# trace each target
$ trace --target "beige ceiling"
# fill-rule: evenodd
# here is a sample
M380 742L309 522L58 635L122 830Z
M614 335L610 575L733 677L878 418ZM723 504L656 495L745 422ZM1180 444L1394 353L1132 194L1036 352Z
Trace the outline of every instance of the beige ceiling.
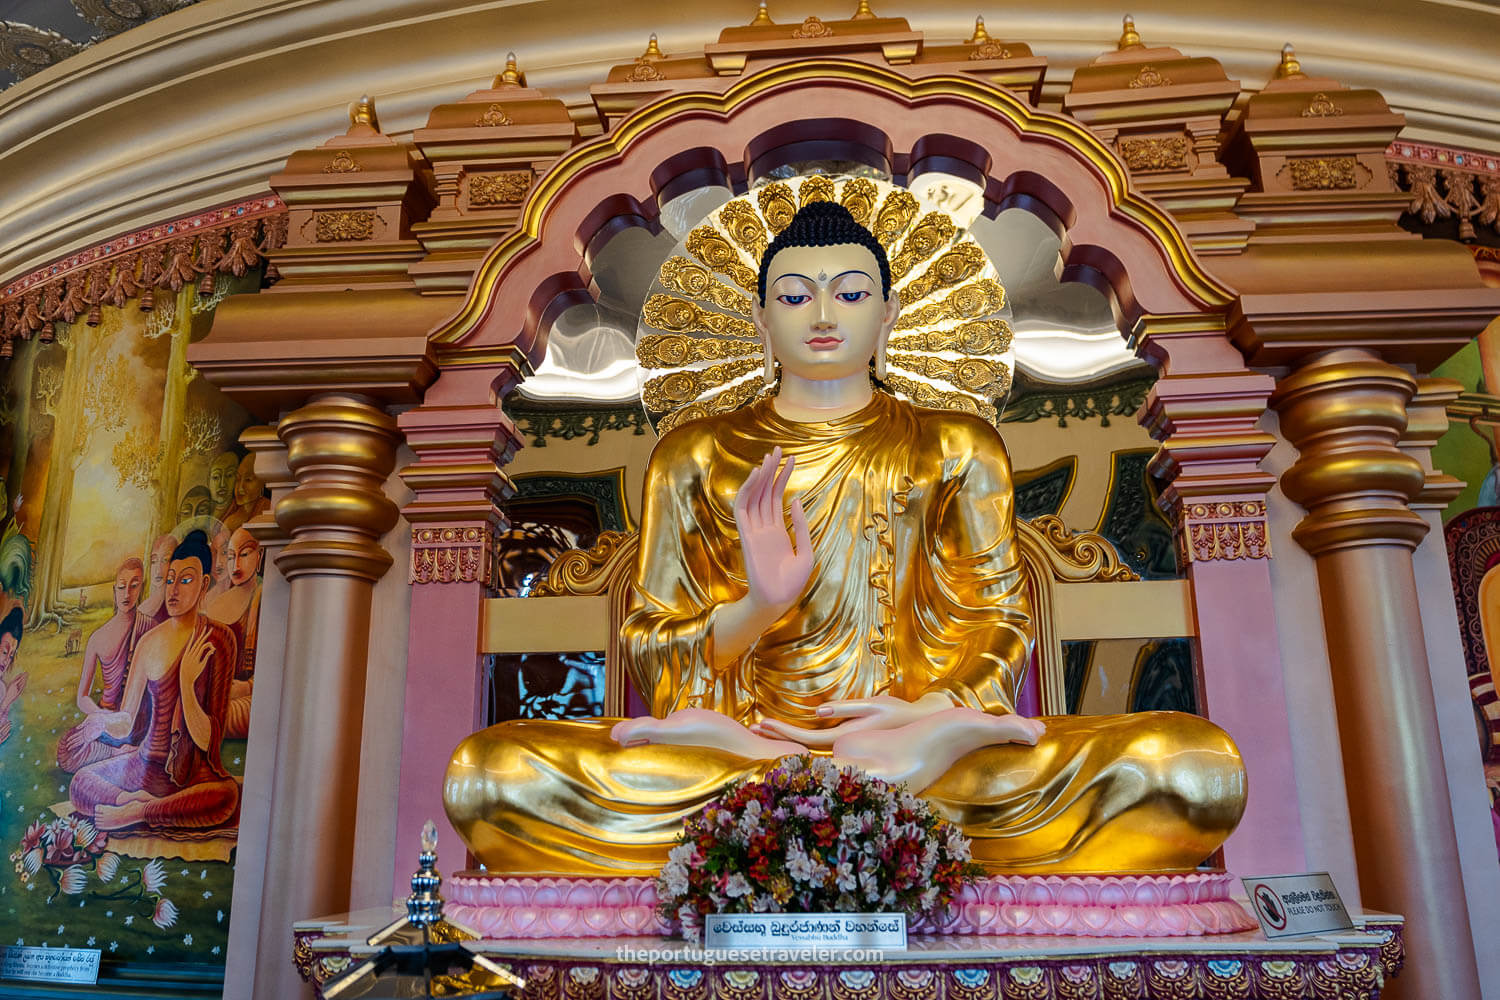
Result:
M0 92L0 280L118 231L263 190L287 155L343 131L347 102L366 92L376 97L384 130L397 134L422 125L430 108L486 84L514 49L531 83L563 96L585 118L588 84L602 79L608 66L637 56L653 30L668 54L700 49L726 25L748 22L755 9L751 0L629 0L208 0L107 39ZM1307 71L1377 88L1408 118L1406 137L1500 151L1500 120L1494 111L1500 76L1493 43L1500 35L1500 4L1470 0L1419 2L1160 0L1133 13L1146 43L1173 45L1190 55L1216 57L1248 91L1263 85L1284 42L1293 41ZM1009 1L986 10L968 2L876 2L877 14L905 16L931 40L949 42L969 35L975 13L985 14L991 36L1027 42L1050 61L1044 103L1056 106L1074 67L1113 46L1124 10L1119 4L1080 0L1065 4ZM772 0L769 12L778 21L849 16L855 2Z

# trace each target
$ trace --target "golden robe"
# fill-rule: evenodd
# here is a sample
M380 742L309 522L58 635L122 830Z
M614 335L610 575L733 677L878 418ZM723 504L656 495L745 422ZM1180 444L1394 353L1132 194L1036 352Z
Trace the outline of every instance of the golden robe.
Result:
M730 414L689 422L661 439L648 467L639 562L621 641L629 677L658 717L687 706L713 709L745 724L770 717L808 728L829 725L814 714L823 702L888 694L911 700L941 690L961 705L996 714L1012 712L1031 646L1029 601L1014 528L1014 493L1008 456L996 431L977 416L919 408L878 391L868 407L838 420L810 423L784 420L765 399ZM1067 872L1164 871L1194 868L1229 835L1244 808L1245 780L1239 755L1228 736L1205 720L1177 713L1049 718L1038 746L998 745L971 751L922 794L972 839L974 858L994 870ZM523 721L501 723L471 736L454 753L443 793L449 818L490 872L562 875L655 874L686 819L731 780L761 775L773 765L710 748L663 746L619 747L608 735L615 720ZM816 562L803 599L738 659L715 671L710 647L716 609L745 595L747 584L733 517L734 496L750 472L775 445L797 460L788 491L803 498Z

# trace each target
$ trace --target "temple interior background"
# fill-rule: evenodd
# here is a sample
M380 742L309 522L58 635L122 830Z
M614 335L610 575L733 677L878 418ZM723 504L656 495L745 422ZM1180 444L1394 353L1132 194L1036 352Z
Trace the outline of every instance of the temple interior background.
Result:
M1385 995L1421 997L1422 967L1467 962L1484 997L1500 997L1500 817L1500 709L1491 668L1500 622L1500 141L1492 7L1457 2L1111 6L800 3L442 3L435 0L21 0L0 10L0 617L18 608L19 632L0 690L0 944L102 949L101 995L268 997L302 995L289 923L404 896L421 820L442 814L436 788L451 747L471 730L502 719L596 717L613 704L603 642L558 643L556 632L600 636L604 623L551 622L511 643L487 602L531 595L560 554L640 526L642 477L657 436L643 406L635 346L660 268L711 210L766 179L828 173L892 179L967 221L1006 290L1016 339L1014 384L997 423L1015 466L1018 515L1104 536L1140 581L1174 581L1183 629L1072 624L1046 704L1066 713L1194 711L1225 725L1246 751L1253 805L1223 860L1232 871L1329 871L1353 906L1452 898L1466 919L1441 928L1408 911L1408 971ZM232 814L204 788L159 822L111 835L73 779L115 752L85 718L105 698L130 624L162 610L163 538L198 528L216 551L205 613L236 633L241 651L214 764L235 786ZM927 77L992 93L988 134L922 134ZM1325 491L1304 471L1336 450L1409 460L1416 483L1357 477ZM1447 861L1380 853L1378 817L1409 810L1413 836L1452 842ZM1332 543L1317 518L1353 495L1364 533ZM1395 553L1410 567L1413 594L1360 595ZM801 86L846 87L850 103L796 108ZM762 72L786 102L739 116ZM1349 637L1384 628L1411 641L1373 653ZM1432 709L1410 716L1395 676L1429 690ZM901 94L906 110L877 121L874 92ZM1383 391L1401 426L1362 419ZM1130 226L1158 251L1109 242ZM1418 748L1398 768L1386 743ZM1078 181L1047 173L1070 156ZM1025 147L1009 161L984 144Z

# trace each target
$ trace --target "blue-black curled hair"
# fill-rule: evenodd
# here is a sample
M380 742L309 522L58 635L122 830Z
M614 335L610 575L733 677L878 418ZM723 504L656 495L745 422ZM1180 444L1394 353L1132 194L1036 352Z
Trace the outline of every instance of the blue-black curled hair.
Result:
M769 267L776 253L789 248L846 245L850 244L865 247L874 255L880 270L883 299L889 300L891 285L889 262L884 248L869 229L857 222L847 208L834 202L816 201L803 206L770 244L761 258L758 289L760 306L765 306Z
M206 531L196 529L187 533L183 540L175 547L170 558L172 562L188 559L195 559L199 561L204 575L212 573L213 557L211 548Z

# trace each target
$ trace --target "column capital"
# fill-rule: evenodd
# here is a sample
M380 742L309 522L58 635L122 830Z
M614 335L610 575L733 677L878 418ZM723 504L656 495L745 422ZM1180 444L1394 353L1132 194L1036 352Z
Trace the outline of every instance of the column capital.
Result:
M1367 349L1349 348L1319 354L1280 380L1270 402L1280 415L1283 432L1302 454L1281 478L1285 494L1308 509L1308 516L1293 530L1293 537L1314 556L1339 548L1391 544L1414 549L1429 529L1425 521L1410 509L1409 502L1420 496L1426 484L1426 472L1418 461L1397 447L1408 425L1407 407L1419 388L1416 378Z
M297 485L274 506L276 523L292 540L274 560L288 580L301 575L353 576L375 582L386 572L393 560L378 539L396 523L399 509L384 493L384 483L395 465L395 453L401 439L395 420L369 400L358 396L337 394L318 397L283 417L276 426L277 437L286 447L286 463Z

